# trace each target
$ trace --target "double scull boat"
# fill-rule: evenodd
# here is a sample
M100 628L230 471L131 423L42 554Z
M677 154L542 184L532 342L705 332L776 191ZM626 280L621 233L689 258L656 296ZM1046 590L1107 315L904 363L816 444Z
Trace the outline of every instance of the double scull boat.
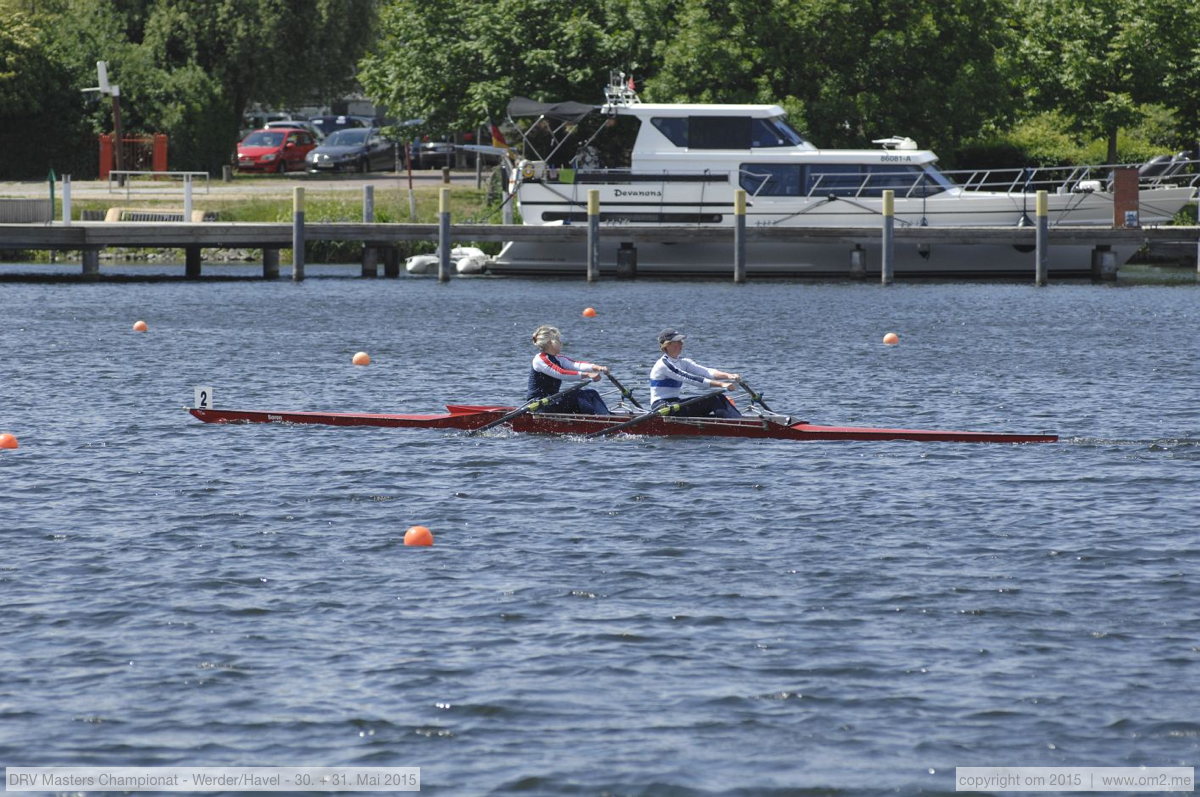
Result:
M815 425L780 415L759 415L733 419L675 417L656 414L617 434L656 436L700 436L809 441L851 440L869 441L906 440L923 442L1038 443L1058 441L1058 435L834 426ZM201 421L218 424L266 423L415 428L471 431L487 426L517 409L505 406L450 404L444 414L387 414L332 412L236 410L205 407L189 408L189 412ZM536 412L528 412L509 419L506 423L514 432L582 436L593 435L626 422L636 416L622 415L603 416Z

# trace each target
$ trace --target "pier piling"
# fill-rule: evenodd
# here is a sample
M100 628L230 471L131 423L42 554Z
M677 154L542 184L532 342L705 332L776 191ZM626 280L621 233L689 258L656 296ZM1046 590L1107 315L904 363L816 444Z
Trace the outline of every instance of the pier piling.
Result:
M100 271L99 262L100 249L96 247L90 247L82 250L82 274L85 276L98 276Z
M894 280L894 241L895 237L894 198L894 191L886 188L882 193L881 275L881 285L891 285Z
M197 279L201 277L202 263L202 251L200 246L187 246L185 249L185 277L189 279Z
M1045 286L1048 281L1048 192L1040 189L1036 194L1036 201L1035 266L1035 286Z
M587 212L588 217L587 240L587 282L596 282L599 277L599 189L589 189Z
M362 267L361 276L365 278L373 278L378 276L378 250L368 243L364 243L361 255L361 261ZM364 224L375 224L374 186L366 184L363 188L362 207L362 220Z
M67 226L71 225L72 214L71 175L66 174L62 176L62 220L64 225ZM51 215L53 212L53 208L51 208Z
M277 279L280 275L280 250L277 248L265 248L262 250L263 258L263 279Z
M305 237L304 226L305 222L304 199L304 187L295 187L293 191L293 227L292 231L293 263L292 277L293 281L302 281L304 277L304 246Z
M734 233L734 284L744 283L746 278L746 221L747 193L743 188L735 190L734 203L735 224Z
M855 244L854 248L850 252L850 257L849 276L853 279L865 279L866 275L866 250L859 244Z
M439 192L438 255L438 282L449 282L450 274L450 251L451 247L450 230L451 223L449 206L450 188L441 188Z

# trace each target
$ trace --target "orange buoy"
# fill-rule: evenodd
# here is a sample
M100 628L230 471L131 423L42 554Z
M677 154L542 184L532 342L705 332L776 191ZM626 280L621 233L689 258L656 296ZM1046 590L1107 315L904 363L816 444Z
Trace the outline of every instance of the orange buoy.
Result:
M148 326L144 320L139 320L134 323L132 327L133 331L140 332L144 332L148 331Z
M433 546L433 537L431 531L427 527L420 525L416 525L407 529L404 536L404 545L409 546Z
M586 307L582 312L582 317L594 317L597 315L597 311L591 307Z
M883 337L882 342L886 345L895 345L899 343L899 337L896 333L892 332L887 332Z
M370 364L371 360L370 356L365 352L361 351L354 354L352 359L352 363L357 366L365 366Z
M17 438L10 433L0 434L0 449L17 449L19 445Z

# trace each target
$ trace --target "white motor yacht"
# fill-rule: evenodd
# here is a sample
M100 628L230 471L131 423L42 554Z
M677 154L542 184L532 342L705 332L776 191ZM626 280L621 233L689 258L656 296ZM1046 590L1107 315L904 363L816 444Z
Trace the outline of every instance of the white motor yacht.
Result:
M749 275L844 276L854 271L879 273L879 237L884 189L894 191L895 225L968 228L1033 225L1037 190L1048 190L1049 225L1114 226L1113 167L996 170L958 173L939 171L936 154L899 135L874 141L871 149L820 149L791 127L779 105L643 103L623 75L614 75L601 107L575 103L540 103L518 97L509 105L509 117L534 117L526 129L526 157L514 161L509 186L527 225L587 224L588 190L599 190L600 273L617 271L619 257L628 265L632 248L638 275L727 275L732 272L733 248L689 240L689 229L734 226L735 190L747 191L746 227L870 228L861 240L811 238L802 243L749 240L745 264ZM1030 246L1003 244L896 244L893 263L897 275L932 276L1032 274L1034 266ZM1123 218L1124 227L1167 224L1195 194L1195 164L1182 153L1137 166L1139 189L1135 215ZM499 274L579 274L585 270L584 250L579 244L511 242L488 266ZM1049 272L1060 276L1090 274L1095 246L1081 244L1052 247ZM620 229L648 226L678 229L678 239L659 243L621 241ZM622 130L632 146L603 149L598 137ZM1124 262L1136 246L1112 247L1116 263ZM600 120L589 137L584 119Z

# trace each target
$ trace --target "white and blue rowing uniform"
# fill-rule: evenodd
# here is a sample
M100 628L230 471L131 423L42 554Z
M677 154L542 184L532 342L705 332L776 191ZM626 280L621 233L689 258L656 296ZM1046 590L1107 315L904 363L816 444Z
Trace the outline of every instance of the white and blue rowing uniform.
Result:
M649 385L650 385L651 409L657 409L663 405L679 401L681 392L685 384L701 387L712 386L716 376L714 371L688 358L674 358L664 353L651 369ZM675 414L679 416L696 417L711 416L729 418L742 417L740 413L724 395L714 395L708 399L683 407Z
M564 381L577 381L590 378L597 370L597 365L584 361L576 361L562 354L553 355L543 351L533 357L526 397L526 401L558 394ZM612 414L597 390L589 388L582 388L564 396L544 409L551 412L608 415Z

